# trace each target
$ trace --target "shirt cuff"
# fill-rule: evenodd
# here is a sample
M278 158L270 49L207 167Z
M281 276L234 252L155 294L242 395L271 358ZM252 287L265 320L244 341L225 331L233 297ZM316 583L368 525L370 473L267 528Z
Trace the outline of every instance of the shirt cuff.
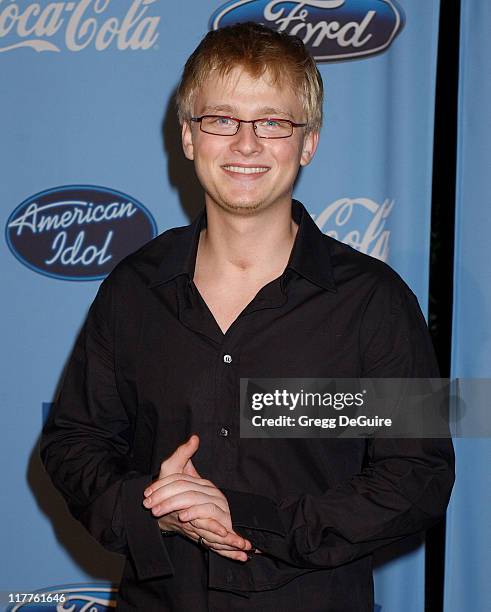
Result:
M259 592L279 588L301 575L315 570L295 567L264 554L256 554L248 562L235 562L210 550L208 560L208 588L227 591L246 597L250 597L252 592Z
M152 476L147 475L122 482L121 489L121 500L123 511L123 517L129 551L139 580L143 580L168 575L174 575L174 570L159 528L158 522L149 510L143 506L144 490L152 480Z
M280 568L275 560L267 558L263 555L254 555L250 561L244 562L234 562L211 551L209 555L209 588L224 590L249 597L248 592L266 590L277 586L289 581L298 573L298 569L291 571L285 571L286 567ZM227 500L231 514L233 527L241 535L251 541L253 547L266 551L272 538L284 537L286 533L276 506L273 501L264 496L227 489L221 489Z
M286 536L286 531L275 503L270 498L255 494L226 489L221 489L227 500L230 510L233 525L250 529L270 532L282 536Z

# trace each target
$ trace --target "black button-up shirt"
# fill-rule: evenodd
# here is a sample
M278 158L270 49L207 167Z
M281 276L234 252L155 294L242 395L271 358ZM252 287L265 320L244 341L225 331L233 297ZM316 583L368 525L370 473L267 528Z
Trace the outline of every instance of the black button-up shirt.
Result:
M118 610L218 612L227 610L337 612L367 612L373 609L371 552L431 525L445 510L453 480L453 450L450 440L378 439L241 439L239 435L239 378L422 377L438 375L426 326L414 295L390 267L322 234L303 206L294 200L291 213L299 227L288 264L282 276L266 284L223 335L192 279L199 235L207 220L204 212L189 226L167 231L121 262L101 285L75 347L41 442L41 457L56 486L61 490L71 511L104 546L128 557L118 596ZM234 528L264 553L243 564L207 551L180 535L162 539L156 519L142 505L144 488L157 476L161 461L194 432L202 440L193 461L200 474L215 483L228 498Z

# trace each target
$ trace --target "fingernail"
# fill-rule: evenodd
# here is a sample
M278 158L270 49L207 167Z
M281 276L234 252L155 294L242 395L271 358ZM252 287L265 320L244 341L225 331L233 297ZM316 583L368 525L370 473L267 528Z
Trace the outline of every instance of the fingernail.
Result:
M179 514L179 518L183 520L186 520L188 517L189 516L187 512L183 512Z
M151 494L152 490L151 489L147 489L144 491L144 495L147 496Z
M146 498L143 502L143 506L144 504L147 508L148 507L151 505L151 498L150 497Z

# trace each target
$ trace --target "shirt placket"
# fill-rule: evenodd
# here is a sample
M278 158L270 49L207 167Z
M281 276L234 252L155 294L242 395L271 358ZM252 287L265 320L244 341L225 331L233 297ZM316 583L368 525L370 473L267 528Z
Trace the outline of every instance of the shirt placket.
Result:
M222 342L217 351L215 367L215 391L214 414L213 420L216 425L213 453L213 465L219 467L219 472L227 482L230 475L233 471L237 462L238 442L238 423L236 389L238 389L238 376L241 344L240 339L240 330L243 326L244 321L235 320L234 329L230 329L223 337Z

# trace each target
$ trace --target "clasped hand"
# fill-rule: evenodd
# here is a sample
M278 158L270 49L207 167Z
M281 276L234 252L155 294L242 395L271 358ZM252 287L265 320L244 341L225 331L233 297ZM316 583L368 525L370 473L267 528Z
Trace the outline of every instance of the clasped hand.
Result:
M199 447L199 437L193 434L186 443L178 447L170 457L162 462L158 479L151 484L144 492L145 497L143 504L158 520L160 528L167 531L175 531L195 541L200 541L216 553L234 560L247 561L248 557L246 551L251 550L251 543L233 530L229 506L225 496L211 481L201 478L192 463L191 458Z

